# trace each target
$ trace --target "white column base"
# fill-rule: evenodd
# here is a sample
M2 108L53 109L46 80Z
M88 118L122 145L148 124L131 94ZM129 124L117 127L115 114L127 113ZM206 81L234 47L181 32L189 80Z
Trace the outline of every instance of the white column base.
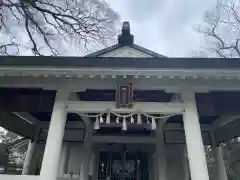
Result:
M189 163L191 175L191 179L194 180L209 180L209 178L205 154L202 137L199 120L196 104L195 99L195 92L190 89L185 89L182 93L182 97L186 107L183 116L185 135L186 139L187 149L189 159Z

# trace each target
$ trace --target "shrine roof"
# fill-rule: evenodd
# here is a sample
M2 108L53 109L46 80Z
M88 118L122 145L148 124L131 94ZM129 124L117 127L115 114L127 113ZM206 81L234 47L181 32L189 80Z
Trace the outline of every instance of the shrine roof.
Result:
M0 68L5 66L12 67L19 67L60 68L115 68L119 69L120 68L124 69L128 68L143 69L206 69L240 69L240 60L236 58L237 59L211 58L169 58L157 53L150 50L134 44L134 36L130 32L130 26L129 22L123 22L122 33L118 37L118 42L117 44L88 55L84 57L78 57L44 56L0 56Z
M237 58L226 59L222 58L136 58L114 57L63 57L41 56L0 56L0 67L8 66L21 67L38 67L42 68L46 67L61 68L65 67L80 68L132 68L147 69L145 68L152 69L240 69L240 60Z
M121 57L127 54L127 56L142 57L144 57L167 58L163 55L159 54L155 52L145 48L138 45L134 44L134 37L131 33L130 28L130 23L128 22L123 22L122 28L122 32L118 37L118 44L105 48L96 52L90 54L84 57L109 57L109 53L110 54L112 54L110 56ZM124 49L124 50L126 52L120 51Z
M111 46L103 49L99 51L95 52L85 56L86 57L99 57L103 56L108 53L115 50L119 49L126 46L134 49L138 51L146 54L147 55L157 58L167 58L166 56L162 55L150 50L138 45L134 44L126 44L128 45L121 44L117 44L112 46Z

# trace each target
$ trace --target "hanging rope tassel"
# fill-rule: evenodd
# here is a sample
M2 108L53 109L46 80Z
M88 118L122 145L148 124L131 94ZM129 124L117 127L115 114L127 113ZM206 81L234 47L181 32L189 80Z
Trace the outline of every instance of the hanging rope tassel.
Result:
M132 115L130 121L132 124L136 122L135 121Z
M110 113L108 113L106 119L106 124L110 124Z
M156 130L156 122L154 117L152 117L151 125L151 129L154 130Z
M104 120L102 116L100 116L100 123L104 123Z
M99 130L100 128L99 118L97 116L96 119L94 123L94 130Z
M116 118L116 123L119 124L119 117Z
M125 131L127 130L127 125L126 118L124 116L122 126L122 130Z
M137 119L137 124L142 124L142 121L141 116L142 115L138 114Z
M149 121L149 117L146 118L146 123L149 124L153 121Z

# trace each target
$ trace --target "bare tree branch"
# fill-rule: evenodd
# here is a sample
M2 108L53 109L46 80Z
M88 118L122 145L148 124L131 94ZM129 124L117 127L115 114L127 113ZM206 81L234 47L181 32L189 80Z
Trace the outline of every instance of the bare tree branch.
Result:
M32 45L32 52L36 55L44 55L40 51L40 45L38 42L39 37L45 45L45 46L52 55L59 55L58 50L54 46L56 37L60 37L65 40L74 39L79 39L79 42L86 44L90 42L95 43L104 43L108 39L115 35L116 31L115 25L118 23L118 15L110 8L108 6L106 2L101 0L86 0L84 1L76 0L5 0L0 0L0 28L9 29L6 18L8 14L15 19L17 24L23 24L26 32Z
M14 47L16 51L15 50L15 54L16 56L19 52L19 45L14 43L12 43L8 44L0 45L0 54L5 55L13 55L13 54L9 52L9 47Z
M236 5L236 0L229 0L229 3L223 4L218 4L215 9L209 12L208 10L207 15L206 24L203 28L202 28L200 32L204 33L207 37L208 45L212 46L211 49L220 57L227 58L236 57L240 57L240 47L239 43L240 37L240 17L239 10L236 10L240 7Z

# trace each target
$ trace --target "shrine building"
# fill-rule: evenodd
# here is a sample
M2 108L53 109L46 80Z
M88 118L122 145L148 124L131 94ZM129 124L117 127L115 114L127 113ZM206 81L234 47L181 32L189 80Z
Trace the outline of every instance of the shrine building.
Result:
M240 105L240 59L208 58L175 58L167 57L134 44L134 37L130 31L130 26L128 22L124 22L122 32L119 36L117 44L84 57L16 56L0 56L0 126L19 134L29 142L26 157L21 175L0 174L0 180L144 180L210 180L205 156L204 145L212 146L216 166L214 176L215 180L228 180L223 158L221 144L236 137L240 137Z

